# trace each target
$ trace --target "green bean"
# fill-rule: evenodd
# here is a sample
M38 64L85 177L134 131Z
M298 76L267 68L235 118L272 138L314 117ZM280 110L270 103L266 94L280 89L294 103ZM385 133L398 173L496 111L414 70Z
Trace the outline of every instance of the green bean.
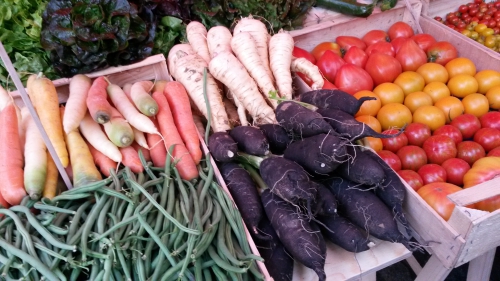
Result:
M146 179L144 172L140 172L137 176L137 180L136 181L141 185L143 185Z
M208 248L208 252L210 256L211 259L215 261L218 266L228 271L232 271L236 273L243 273L247 272L248 268L244 268L236 267L225 262L218 256L212 245L211 244Z
M8 261L6 263L2 263L3 265L2 272L2 276L6 276L8 273L11 266L14 261L15 257L14 256L10 256ZM13 230L13 226L12 224L8 224L6 228L5 239L7 243L11 243L12 242Z
M201 178L202 176L202 178L205 182L202 188L199 198L201 204L203 202L206 195L213 180L214 170L213 166L211 165L207 165L209 166L208 175L205 176L205 175L201 169L200 167L199 172ZM209 154L207 154L207 159L208 163L210 163L209 156Z
M60 281L65 281L67 280L66 276L62 273L60 269L56 269L54 272L59 278Z
M12 222L13 220L12 218L8 217L4 217L0 222L0 228L3 229L5 225L6 225Z
M171 214L172 216L175 205L175 198L176 200L175 191L175 186L174 184L170 182L170 179L166 179L164 183L164 188L168 187L167 205L166 208L167 213ZM168 229L172 221L168 220L164 220L163 222L164 226L163 227L164 229ZM169 182L168 186L165 184Z
M176 220L169 214L166 211L166 210L155 201L154 202L152 197L148 192L135 182L128 180L126 181L130 182L130 183L144 194L162 214L170 220L180 229L185 232L190 233L195 235L199 235L201 233L197 230L190 229L186 227L185 227Z
M189 213L190 211L190 207L188 195L182 181L182 179L179 174L177 169L174 165L173 169L175 176L175 178L177 182L177 186L180 192L181 196L182 200L183 199L186 209L186 213Z
M99 213L108 199L108 195L103 195L101 199L95 204L82 228L83 228L83 230L81 240L81 247L82 261L86 261L87 259L87 243L89 234L92 227Z
M165 281L177 272L183 265L182 263L179 263L175 265L167 270L163 275L161 279L161 281Z
M205 253L208 248L208 247L212 242L218 229L219 225L220 224L216 224L209 227L209 230L205 231L204 235L203 235L195 249L193 250L194 256L193 260L198 258Z
M4 248L7 251L11 253L19 258L24 262L28 263L37 270L50 280L58 281L58 277L44 264L36 257L38 256L31 255L22 251L22 250L18 249L9 243L8 243L4 240L0 238L0 247Z
M223 217L220 224L218 231L217 238L217 249L222 252L221 257L224 257L236 266L243 266L245 263L235 258L233 253L228 249L226 242L229 242L225 240L226 229L229 229L230 232L230 228L226 226L225 218Z
M104 194L121 199L122 200L129 202L130 204L134 204L134 201L122 193L109 188L100 188L102 189L98 189L97 192Z
M68 234L66 238L66 242L68 243L72 237L73 237L77 230L80 224L79 224L82 213L84 212L91 203L90 201L87 201L78 207L78 208L72 220L72 222L70 225Z
M103 207L98 217L97 222L97 232L99 233L103 233L105 228L106 218L106 216L111 205L114 201L115 200L108 200Z
M40 240L40 241L34 243L35 247L43 252L63 261L68 262L67 258L47 248L43 243L44 242ZM49 264L53 262L50 262L46 264Z
M169 248L173 248L174 247L174 243L180 233L184 233L181 230L174 225L171 225L172 231L171 230L171 235L169 236L168 245ZM175 209L173 215L176 220L180 220L182 217L182 215L180 209L180 201L174 201ZM171 221L166 220L169 222Z
M165 179L163 178L154 178L156 179L152 179L148 181L141 185L145 188L148 188L154 185L159 185L163 183L164 183Z
M201 225L205 225L206 222L210 217L212 215L214 203L213 205L211 196L207 196L209 197L206 197L206 207L205 212L201 218Z
M71 195L79 193L86 193L93 192L107 185L113 181L113 177L108 177L108 178L98 181L89 183L85 185L73 188L69 190L62 192L61 195Z
M74 267L71 272L71 274L69 280L72 281L77 281L79 276L80 276L80 274L82 270L81 268L75 267Z
M258 270L255 262L252 262L250 266L249 271L259 280L264 280L264 277L260 271Z
M203 269L203 273L204 279L202 280L207 281L212 281L212 276L209 270L207 269Z
M154 231L147 223L141 215L139 215L138 218L139 221L142 226L147 231L151 238L153 238L164 254L165 256L172 266L176 265L175 259L171 256L170 252L166 246L162 242L162 241Z
M39 223L29 209L24 206L12 206L11 209L13 211L21 212L25 214L30 224L36 229L39 234L43 236L46 240L48 242L54 246L63 249L73 251L77 250L75 245L69 245L65 243L63 243L53 237L47 229Z
M114 254L112 249L111 247L108 251L108 257L109 257L104 263L104 274L103 279L106 280L110 280L112 273L112 267L114 260Z
M54 206L50 205L48 205L37 202L37 203L34 204L34 208L40 210L52 212L62 213L66 213L74 215L76 213L74 210L70 210Z
M116 250L116 254L118 258L118 260L122 269L122 271L127 279L127 281L132 281L132 278L130 274L130 268L129 268L124 256L123 255L123 251L119 249L114 249Z
M180 201L180 206L181 212L183 216L185 224L186 223L190 223L191 220L190 219L188 213L186 209L185 203L182 201Z
M165 256L166 255L162 255L158 254L159 257L158 260L157 266L154 267L155 269L152 276L151 276L150 280L159 280L159 276L162 271L161 269L165 263L164 264ZM162 245L166 245L167 243L168 236L167 235L163 235L160 240L161 244Z
M48 225L46 229L53 233L57 235L67 235L69 231L68 229L64 229L56 226L54 225Z
M29 254L33 256L34 258L38 259L32 240L28 231L24 226L22 222L18 216L11 210L9 209L0 209L0 214L2 214L10 217L14 222L19 232L22 236L25 243L24 243L28 250Z
M215 275L217 280L220 281L228 281L227 277L226 276L220 269L218 265L214 265L213 267L212 265L212 271L213 271Z
M102 269L98 274L95 279L95 281L99 281L103 280L105 273L104 269L103 271ZM109 281L109 280L110 279L106 280Z
M81 199L85 199L90 197L94 195L92 193L82 192L83 193L67 194L61 194L53 198L51 201L54 203L61 201L65 201L68 200L72 201Z

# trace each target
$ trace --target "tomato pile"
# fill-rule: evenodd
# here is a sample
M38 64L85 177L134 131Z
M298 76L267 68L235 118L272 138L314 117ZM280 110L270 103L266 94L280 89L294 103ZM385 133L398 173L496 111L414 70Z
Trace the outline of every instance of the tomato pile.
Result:
M358 98L368 96L376 99L364 102L356 116L357 120L384 134L393 134L403 127L405 131L397 137L388 139L364 138L361 143L373 149L415 190L446 220L455 206L445 197L450 193L479 184L500 175L500 88L500 72L488 69L479 71L470 59L459 57L454 46L445 41L439 42L429 34L414 34L408 23L396 22L388 31L378 30L369 31L361 38L350 36L338 36L334 42L321 42L309 53L296 47L293 55L307 58L318 66L325 79L325 88L343 90ZM489 211L500 208L500 195L478 203L471 207Z
M495 51L500 51L500 1L495 1L486 3L482 0L476 0L465 5L460 5L457 11L448 13L445 17L436 16L435 19L453 29Z

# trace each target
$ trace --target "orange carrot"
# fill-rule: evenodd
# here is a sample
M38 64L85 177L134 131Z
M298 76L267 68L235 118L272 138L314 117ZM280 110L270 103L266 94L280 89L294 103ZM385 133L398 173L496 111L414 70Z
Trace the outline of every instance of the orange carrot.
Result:
M135 141L132 145L132 146L139 154L139 151L142 151L144 157L147 163L151 161L151 157L150 152L149 150L143 147L136 142Z
M51 199L57 195L58 187L58 183L59 173L56 165L50 154L51 153L47 151L47 175L45 181L43 192L43 197Z
M164 94L160 92L154 92L153 97L157 104L159 109L157 115L160 131L164 139L166 149L169 149L173 145L175 145L172 155L173 159L173 163L175 163L181 177L186 180L191 180L198 177L198 173L197 166L183 142L175 125L174 119L167 100Z
M92 117L97 123L103 124L109 121L112 114L111 110L111 106L107 99L107 91L108 83L104 77L99 77L94 80L90 89L86 100L87 106Z
M115 170L117 167L117 163L96 149L88 142L86 142L94 160L94 163L98 166L101 173L108 177L110 176L110 169Z
M155 81L152 91L153 92L159 91L160 92L164 92L165 86L167 85L168 81L164 80L157 80L159 81Z
M122 159L123 157L122 164L125 166L130 168L132 172L137 173L143 172L144 168L140 160L138 153L132 146L127 146L129 147L120 147L119 149L122 154Z
M184 143L196 165L200 162L202 156L202 152L200 148L200 142L199 140L196 126L194 122L190 104L189 97L183 85L179 82L174 81L166 84L163 92L167 100L171 110L176 128L183 128L178 131Z
M164 142L161 138L161 136L156 134L146 134L146 137L148 145L150 149L149 151L152 162L155 167L164 167L165 165L167 152L165 147ZM158 121L151 117L150 118L153 122L157 128L159 128Z
M0 113L0 178L2 182L0 185L0 191L3 198L11 205L18 205L26 194L24 187L23 154L19 137L18 124L18 119L14 103L10 101Z

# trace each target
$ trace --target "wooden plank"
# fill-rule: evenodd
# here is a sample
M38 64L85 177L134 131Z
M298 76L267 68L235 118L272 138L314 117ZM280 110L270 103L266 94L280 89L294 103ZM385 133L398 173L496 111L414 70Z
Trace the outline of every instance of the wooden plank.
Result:
M464 206L468 205L490 198L494 196L500 195L500 178L496 178L489 181L485 182L469 188L464 189L458 192L448 195L447 197L458 206Z
M377 271L411 256L411 253L401 244L388 242L372 238L377 244L369 250L359 253L352 253L344 250L338 246L331 243L327 242L327 252L325 270L328 281L347 280L353 281L361 279L365 280ZM318 278L315 272L299 263L295 262L294 266L293 281L316 281Z
M470 261L468 269L467 281L489 281L495 255L496 249L492 249L481 256Z
M429 33L440 40L444 40L449 42L456 47L459 56L463 56L469 58L475 63L477 70L490 69L500 71L500 54L471 39L464 36L460 33L451 30L451 29L429 17L423 16L420 19L420 25L425 33Z
M444 17L449 12L453 12L457 10L460 5L465 4L472 2L471 0L452 0L454 1L446 0L422 0L423 4L422 15L427 15L431 17L438 16Z
M422 266L420 264L413 255L406 259L406 261L409 265L415 274L418 275L422 270Z
M427 262L420 273L415 280L416 281L426 281L431 280L436 281L440 281L444 280L452 269L450 268L445 267L435 255L432 255L430 259Z
M480 256L490 250L500 246L500 233L497 228L500 224L500 209L490 214L483 216L473 220L472 226L466 238L466 243L463 250L457 260L456 266L466 263Z

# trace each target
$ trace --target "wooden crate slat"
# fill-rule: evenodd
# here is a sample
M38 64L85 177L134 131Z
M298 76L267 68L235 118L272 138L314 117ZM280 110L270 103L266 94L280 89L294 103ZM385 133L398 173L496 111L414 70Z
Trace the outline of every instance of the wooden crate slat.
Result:
M472 204L495 196L500 195L500 185L495 181L487 181L472 187L464 189L458 192L448 195L448 199L452 201L458 206L464 206Z

